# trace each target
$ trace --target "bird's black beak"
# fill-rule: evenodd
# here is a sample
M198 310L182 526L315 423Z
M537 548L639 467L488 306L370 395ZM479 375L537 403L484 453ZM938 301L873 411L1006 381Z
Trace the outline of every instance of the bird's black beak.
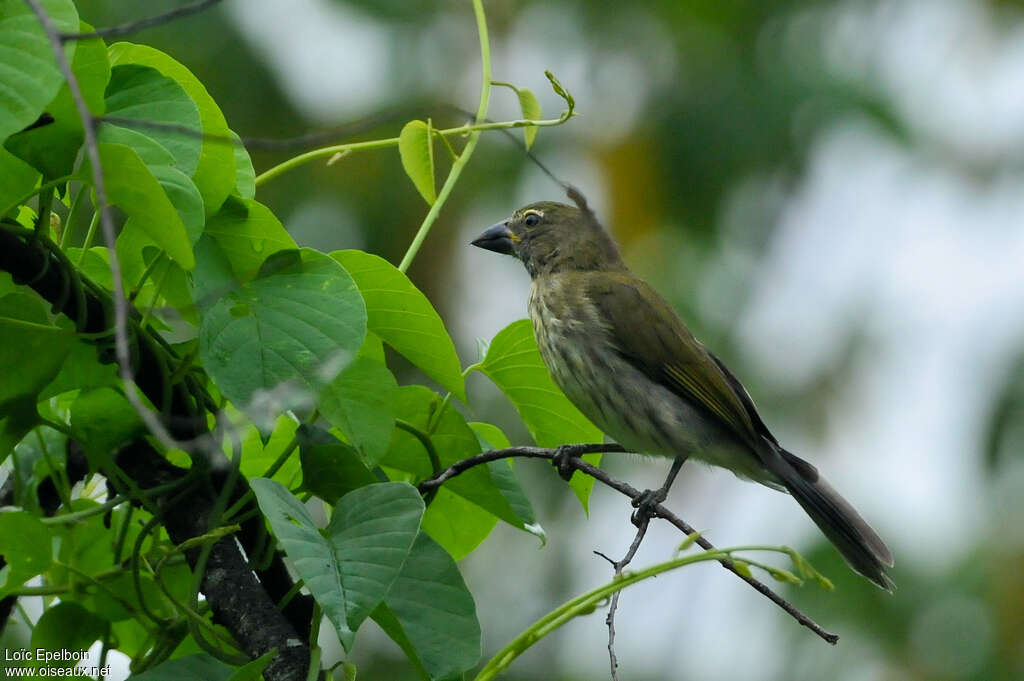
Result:
M481 235L471 242L472 245L495 252L507 255L515 255L513 244L517 240L507 226L506 222L500 222L485 230Z

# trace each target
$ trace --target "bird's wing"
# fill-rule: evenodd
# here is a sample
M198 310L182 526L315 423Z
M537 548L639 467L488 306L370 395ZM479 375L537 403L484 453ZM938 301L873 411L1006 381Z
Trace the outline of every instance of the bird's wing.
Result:
M759 415L751 397L743 385L720 359L710 351L706 351L711 358L725 376L733 391L741 401L751 421L755 431L775 445L779 444Z
M603 273L598 277L591 277L586 285L586 296L596 307L620 355L654 381L662 385L719 421L757 451L762 429L767 432L741 384L692 335L675 312L654 289L644 282L626 273Z

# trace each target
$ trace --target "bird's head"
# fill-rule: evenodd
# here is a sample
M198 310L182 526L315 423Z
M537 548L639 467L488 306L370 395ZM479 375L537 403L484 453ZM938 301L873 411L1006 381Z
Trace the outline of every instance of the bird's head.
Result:
M494 225L482 233L472 244L484 249L516 257L521 260L532 277L566 271L604 271L625 269L615 242L600 225L589 210L555 202L537 202L515 211L511 217Z

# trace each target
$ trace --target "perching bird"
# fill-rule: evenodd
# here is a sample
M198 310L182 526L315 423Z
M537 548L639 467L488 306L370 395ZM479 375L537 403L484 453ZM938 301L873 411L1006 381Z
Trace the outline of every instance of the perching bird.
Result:
M894 565L890 550L847 501L827 483L814 466L784 449L764 424L745 388L720 360L696 340L667 302L652 287L628 270L613 239L603 229L578 193L570 193L580 207L551 202L532 203L481 234L472 245L521 259L532 279L528 307L540 353L554 380L576 407L606 434L633 451L670 457L689 456L730 470L738 476L790 493L855 570L888 592L894 586L884 567Z

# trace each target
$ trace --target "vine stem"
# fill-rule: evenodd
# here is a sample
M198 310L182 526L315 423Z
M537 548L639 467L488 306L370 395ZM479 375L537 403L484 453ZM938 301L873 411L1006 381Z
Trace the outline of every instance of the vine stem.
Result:
M464 168L468 162L476 146L482 131L478 128L471 132L462 152L453 163L447 178L438 195L436 200L432 205L398 267L401 272L406 272L414 259ZM487 114L491 89L491 68L489 38L482 0L472 0L477 23L480 44L482 67L482 77L480 99L476 117L476 126L484 124Z
M575 617L590 613L604 600L628 586L680 567L698 562L728 560L736 549L715 549L717 550L683 556L657 564L636 572L624 574L593 590L576 597L542 617L491 658L474 679L474 681L488 681L494 678L505 669L520 655L540 640Z
M255 178L255 184L258 188L267 181L275 178L286 172L304 164L328 156L328 165L332 164L330 158L338 154L347 154L352 152L379 149L398 146L400 137L391 137L380 139L334 145L316 149L293 157L263 172ZM432 130L433 135L439 137L447 143L447 138L460 135L470 135L474 133L497 130L506 130L523 127L550 127L563 124L571 116L564 114L558 118L537 120L521 119L506 121L489 122ZM112 117L105 117L104 120L111 120Z

